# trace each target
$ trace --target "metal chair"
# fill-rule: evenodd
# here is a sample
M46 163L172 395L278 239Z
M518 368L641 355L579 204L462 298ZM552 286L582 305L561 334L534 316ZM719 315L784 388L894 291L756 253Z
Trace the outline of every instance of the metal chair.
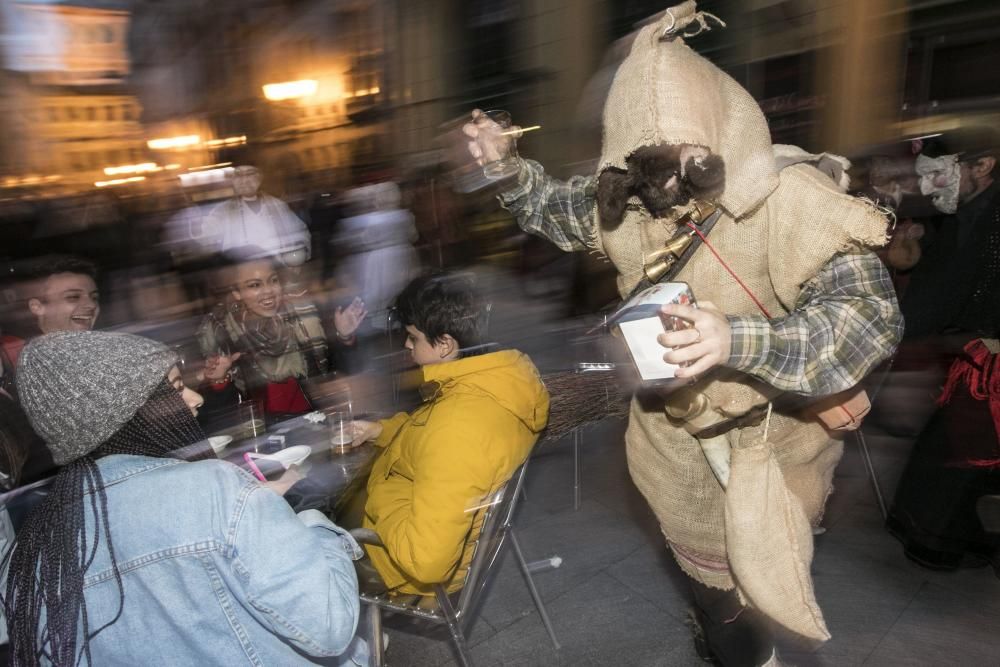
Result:
M888 510L879 479L871 457L870 451L862 427L852 432L859 449L863 465L872 487L880 511L885 521L888 517ZM874 379L869 379L870 396L869 400L874 405L875 400L891 371L895 360L894 356L884 363L884 367L880 374Z
M446 592L447 584L436 584L434 588L437 606L427 609L395 601L387 594L360 593L361 601L367 605L372 634L372 664L381 667L384 663L381 615L383 610L402 614L448 627L456 649L459 664L466 667L470 666L465 630L491 575L497 568L501 549L508 540L538 612L555 648L560 648L544 604L535 586L512 525L519 495L524 481L528 459L515 472L508 482L493 494L479 510L483 515L481 531L473 546L473 556L456 603ZM383 546L377 534L370 530L358 529L350 531L360 543Z

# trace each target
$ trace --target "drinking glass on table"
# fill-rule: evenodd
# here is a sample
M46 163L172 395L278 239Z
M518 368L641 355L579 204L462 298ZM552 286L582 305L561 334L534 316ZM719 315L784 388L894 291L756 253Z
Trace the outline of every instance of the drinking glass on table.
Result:
M333 451L340 453L345 452L351 449L353 445L354 434L353 423L353 413L349 410L339 410L326 413L330 432L330 440Z
M256 438L265 432L265 425L263 405L260 401L253 399L243 399L237 406L240 427L246 437Z
M353 437L353 401L349 387L343 381L327 385L324 401L323 413L326 413L331 445L334 451L342 452L351 448Z

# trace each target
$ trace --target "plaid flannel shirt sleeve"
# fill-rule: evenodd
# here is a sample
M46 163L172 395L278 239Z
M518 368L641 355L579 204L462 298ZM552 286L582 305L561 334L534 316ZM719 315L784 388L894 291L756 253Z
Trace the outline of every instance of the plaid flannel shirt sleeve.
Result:
M535 161L520 159L516 182L498 196L501 206L511 212L523 230L547 239L564 251L578 251L594 247L595 237L596 178L592 176L575 176L566 181L559 181L548 176L541 165Z
M769 320L763 316L728 316L732 337L731 355L727 366L746 372L782 390L812 396L830 395L854 387L878 364L893 354L903 332L903 320L888 273L880 260L871 252L837 254L823 268L817 276L805 284L793 311L786 316Z

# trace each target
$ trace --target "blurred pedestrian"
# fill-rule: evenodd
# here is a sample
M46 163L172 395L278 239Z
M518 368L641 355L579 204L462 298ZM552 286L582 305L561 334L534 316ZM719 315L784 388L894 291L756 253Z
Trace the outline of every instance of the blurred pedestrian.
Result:
M262 177L257 167L250 165L240 165L233 170L232 181L234 196L212 209L204 223L205 236L212 240L219 251L224 252L251 247L259 248L263 257L273 257L280 260L284 266L298 266L308 260L311 254L311 239L305 223L293 213L283 201L260 191Z
M388 358L387 354L397 351L392 340L402 340L401 335L393 339L391 330L399 324L391 321L391 307L394 300L407 284L420 273L420 259L414 246L417 236L413 215L402 207L400 189L394 182L387 181L357 188L348 194L354 214L342 220L336 246L344 253L340 258L338 274L341 282L353 293L359 294L369 313L358 331L360 353L352 359L370 370ZM350 368L355 373L363 368Z
M908 404L897 407L912 412L924 409L917 423L923 425L898 486L888 522L889 530L902 541L907 557L926 566L941 569L999 563L1000 536L986 532L975 510L982 496L1000 494L1000 341L1000 191L995 179L1000 152L1000 134L987 127L972 127L946 133L925 143L917 162L923 193L931 196L935 207L946 215L935 224L925 224L925 234L900 241L914 270L902 306L908 326L898 365L927 370L922 393L935 396L943 381L945 388L935 406Z

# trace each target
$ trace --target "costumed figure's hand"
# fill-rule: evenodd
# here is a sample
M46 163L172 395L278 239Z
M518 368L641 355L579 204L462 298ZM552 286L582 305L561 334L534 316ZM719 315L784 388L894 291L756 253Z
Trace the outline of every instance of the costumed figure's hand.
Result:
M656 340L663 346L672 349L662 357L666 362L681 365L676 372L677 378L694 378L729 360L731 349L731 331L726 317L712 302L702 301L697 308L691 305L667 304L660 309L665 316L677 317L692 323L690 328L660 334Z
M283 496L291 487L304 478L297 466L292 466L283 473L281 477L275 480L264 482L262 484L276 493Z
M469 152L479 166L484 166L504 159L509 156L516 140L521 134L521 128L517 126L503 128L479 109L474 109L471 114L471 122L465 124L462 129L463 133L469 138L468 147Z
M924 227L921 223L904 222L893 234L887 252L887 260L890 266L899 270L908 270L917 264L921 257L921 249L919 241L924 235L925 231Z
M360 298L356 297L346 308L342 307L337 308L334 315L334 324L337 336L343 340L347 340L351 338L361 324L368 313L363 302Z
M381 423L362 420L354 420L352 423L352 444L356 445L376 439L382 433L383 427Z
M223 354L212 355L206 359L203 373L205 380L212 382L220 382L225 378L235 362L241 357L241 353L238 352L227 355Z

